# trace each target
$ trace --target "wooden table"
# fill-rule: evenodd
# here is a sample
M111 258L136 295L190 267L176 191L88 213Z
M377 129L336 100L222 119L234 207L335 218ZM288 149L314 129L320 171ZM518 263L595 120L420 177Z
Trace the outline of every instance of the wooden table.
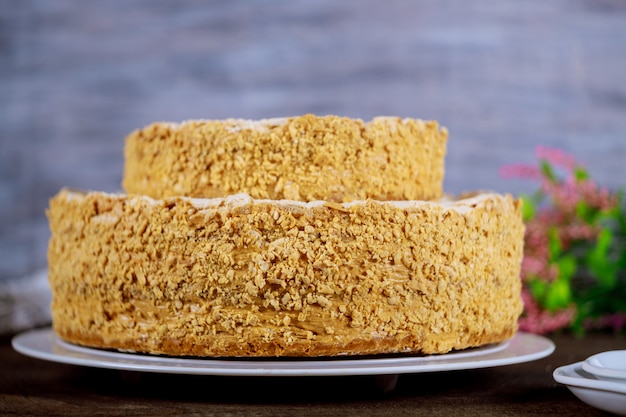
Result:
M346 377L267 377L259 378L198 376L117 371L46 362L21 355L12 349L8 335L1 338L0 346L0 415L129 416L188 415L269 416L291 415L428 416L505 416L570 415L601 416L606 414L581 402L564 386L553 381L552 372L556 367L585 359L592 354L607 350L626 348L625 337L603 334L595 334L582 339L567 335L551 336L557 347L551 356L534 362L487 369L401 375L395 390L385 394L376 387L375 378L370 376Z

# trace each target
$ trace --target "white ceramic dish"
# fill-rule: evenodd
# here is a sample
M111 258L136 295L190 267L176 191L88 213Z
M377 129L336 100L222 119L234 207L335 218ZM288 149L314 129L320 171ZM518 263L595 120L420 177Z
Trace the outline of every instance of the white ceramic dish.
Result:
M95 349L79 347L59 340L50 328L29 331L18 335L12 339L13 347L20 353L40 359L70 364L123 370L168 373L209 375L250 376L324 376L357 375L391 375L407 373L433 372L493 367L533 361L550 355L554 350L553 342L541 336L519 332L514 338L504 343L442 355L422 356L384 356L371 358L347 357L311 359L247 359L225 358L214 359L155 356Z
M626 384L626 350L614 350L596 354L596 355L591 356L582 363L583 370L598 377L598 378L622 383Z
M626 416L626 384L596 379L593 375L583 370L582 362L578 362L573 364L560 367L553 372L553 376L556 381L567 386L574 395L584 402L595 408L612 413Z

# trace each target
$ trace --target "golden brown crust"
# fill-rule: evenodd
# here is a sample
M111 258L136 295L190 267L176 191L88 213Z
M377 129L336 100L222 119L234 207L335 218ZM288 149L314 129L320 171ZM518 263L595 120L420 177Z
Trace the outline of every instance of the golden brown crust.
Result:
M174 198L161 201L145 197L96 193L80 194L64 190L52 199L48 213L52 232L49 250L49 275L53 296L53 321L56 332L66 340L84 345L174 355L223 356L315 356L404 352L439 353L505 340L515 333L521 308L519 271L522 254L523 228L518 203L509 196L486 194L451 203L363 201L350 204L282 202L255 200L241 196L212 200Z
M156 123L131 133L126 140L123 186L127 192L158 198L181 196L205 198L221 197L244 192L255 198L300 200L304 201L323 200L341 202L366 199L387 200L441 199L447 138L447 130L438 126L437 122L393 117L378 117L369 122L337 116L314 116L310 114L291 118L248 121L239 119L190 121L180 124Z

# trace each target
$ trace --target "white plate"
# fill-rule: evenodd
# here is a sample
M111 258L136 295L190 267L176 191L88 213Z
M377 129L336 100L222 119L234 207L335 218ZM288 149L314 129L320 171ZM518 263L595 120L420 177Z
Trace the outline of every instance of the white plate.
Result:
M617 382L626 383L626 350L614 350L596 354L588 358L583 362L582 367L585 371L592 374L601 379L611 380Z
M29 331L15 336L12 341L13 347L20 353L40 359L70 364L113 369L150 372L208 375L251 376L327 376L350 375L386 375L484 368L521 363L536 360L550 355L554 350L553 342L541 336L524 333L519 333L510 340L501 344L455 352L443 355L421 356L384 356L372 358L349 357L310 359L250 359L222 358L216 359L158 356L93 349L76 346L59 340L50 328Z
M556 381L567 386L574 395L584 402L598 409L620 415L626 415L626 384L608 381L600 380L583 370L582 362L578 362L573 364L560 367L553 372L553 376Z

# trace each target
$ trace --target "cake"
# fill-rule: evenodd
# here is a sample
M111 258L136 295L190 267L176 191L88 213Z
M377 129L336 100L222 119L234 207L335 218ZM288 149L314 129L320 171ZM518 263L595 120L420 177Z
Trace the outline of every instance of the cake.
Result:
M369 199L382 200L410 200L437 199L443 196L444 157L446 152L447 130L439 127L437 122L395 117L378 117L368 122L344 117L303 115L298 117L253 121L237 119L221 120L193 120L178 124L156 123L131 133L126 140L123 186L126 192L160 198L175 196L210 198L245 193L254 198L279 200L284 199L304 201L322 200L340 202Z
M250 121L237 119L155 123L127 136L122 194L63 189L51 199L47 214L51 230L48 254L54 331L61 339L84 346L163 355L214 357L316 357L341 355L414 354L437 354L505 341L515 334L522 307L520 273L524 231L519 202L509 195L485 192L449 199L442 190L447 131L435 122L381 116L369 122L341 117L305 115L291 118Z
M54 329L61 338L81 345L157 354L227 357L310 356L356 355L406 352L432 354L503 341L514 335L521 310L519 268L523 247L523 228L518 203L509 196L485 193L451 202L361 200L349 203L254 200L245 194L213 199L171 198L157 200L144 196L63 190L50 201L49 217L52 233L49 249L50 282L54 297L52 310Z

